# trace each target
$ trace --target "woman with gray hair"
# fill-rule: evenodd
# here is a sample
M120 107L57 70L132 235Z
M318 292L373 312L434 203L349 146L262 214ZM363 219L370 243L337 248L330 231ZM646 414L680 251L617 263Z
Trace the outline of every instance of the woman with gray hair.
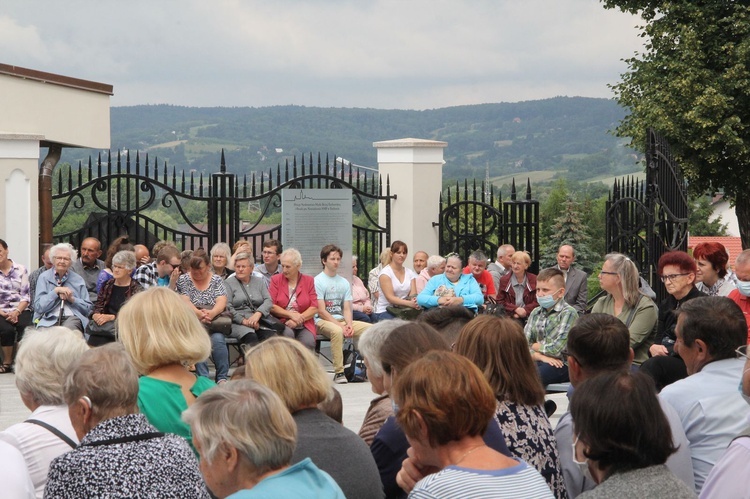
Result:
M198 463L186 441L177 435L158 432L138 410L137 401L139 388L138 375L122 344L112 343L86 352L71 366L65 377L63 392L73 426L80 441L80 446L54 460L50 466L45 497L157 497L208 498L208 493L198 467Z
M216 497L293 497L344 498L344 494L331 476L320 470L308 457L290 466L297 442L297 427L291 415L278 395L265 386L250 380L237 380L208 392L183 414L183 418L191 427L196 445L201 456L201 466L209 488Z
M88 348L80 333L75 332L63 327L53 327L42 330L29 330L19 345L16 361L16 384L24 405L33 413L23 422L13 425L0 433L0 438L17 448L23 456L27 466L38 497L42 498L50 464L54 458L74 448L78 444L78 439L71 423L67 407L64 403L62 385L66 371Z
M211 268L213 273L226 280L230 274L228 265L229 266L231 254L231 250L228 244L220 242L213 245L210 251L211 263Z
M40 275L37 282L34 303L34 321L38 327L48 327L56 325L60 325L83 332L89 321L88 317L93 307L84 279L69 268L77 258L77 251L68 243L60 243L53 246L50 250L50 257L54 266Z
M408 324L408 322L400 319L394 319L389 321L383 321L375 324L360 336L358 345L360 352L364 358L364 362L367 368L367 376L371 384L371 389L378 396L371 401L362 425L359 431L359 435L369 446L388 417L393 415L393 407L389 395L385 389L384 382L384 373L379 353L381 348L386 342L393 330L402 325Z
M234 260L235 273L224 281L227 297L227 309L232 315L231 337L238 339L244 345L253 346L269 337L284 333L286 327L276 319L270 316L270 311L273 305L270 295L261 276L253 275L254 261L251 253L242 252L235 255ZM289 329L289 335L293 337L293 333Z
M300 252L293 248L289 248L281 253L280 260L281 273L274 275L270 280L269 293L273 302L271 313L293 332L294 337L309 349L314 350L316 342L316 334L315 317L317 313L317 296L313 276L301 273L302 260ZM289 336L287 331L284 336Z
M104 283L100 292L90 321L86 331L88 335L88 344L93 347L116 341L115 319L121 307L135 294L143 290L142 286L135 280L131 278L131 274L136 265L135 253L131 251L120 251L112 257L112 266L113 278Z

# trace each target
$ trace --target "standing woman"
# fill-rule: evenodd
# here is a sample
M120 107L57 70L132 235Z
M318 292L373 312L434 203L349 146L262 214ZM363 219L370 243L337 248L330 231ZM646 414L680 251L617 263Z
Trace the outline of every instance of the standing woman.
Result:
M633 364L639 366L649 358L649 348L653 345L655 329L657 322L657 309L655 303L641 292L639 286L639 274L637 268L630 258L622 254L614 253L605 255L605 261L599 274L600 288L608 294L596 301L591 313L603 313L616 317L625 324L629 331L630 337L630 345L634 352Z
M225 288L222 278L210 271L208 254L202 249L198 249L193 254L190 260L188 273L180 276L177 282L177 292L191 307L199 320L209 332L211 340L211 354L216 370L216 380L218 384L228 380L229 358L224 334L211 329L212 321L226 309L227 297ZM209 373L207 362L201 362L196 365L196 370L199 375L208 377Z
M230 274L228 267L230 259L231 251L229 247L226 243L220 242L214 245L210 250L211 266L213 273L225 280Z
M396 306L407 307L415 309L419 308L416 298L416 282L417 274L412 270L403 266L408 254L408 247L404 242L396 240L390 247L391 257L391 262L382 269L378 279L380 291L374 316L375 321L394 319L395 317L385 309L389 306Z
M526 271L532 262L528 253L524 251L516 251L511 258L511 270L500 279L499 289L496 299L498 303L503 305L508 316L525 323L532 310L538 306L536 298L536 275Z
M29 292L29 283L28 272L24 266L14 262L8 258L9 249L6 242L0 238L0 344L2 348L2 366L0 366L0 373L12 373L13 353L15 344L22 339L25 328L31 325L32 317L31 313L28 309L30 303Z
M270 282L269 293L273 302L271 314L280 319L287 329L291 330L294 337L311 350L315 350L316 336L316 330L314 318L317 312L317 296L313 277L299 272L302 265L301 253L293 248L289 248L281 253L279 263L281 267L281 273L273 275ZM291 338L288 330L283 335Z
M715 242L698 243L693 250L693 257L697 263L696 284L697 289L709 296L728 296L730 292L736 288L734 281L726 279L727 273L727 265L729 260L729 256L725 248L722 244Z
M136 265L136 259L134 251L120 251L111 258L111 266L113 274L113 279L105 281L100 292L90 321L86 330L89 335L88 342L89 346L99 346L116 340L115 320L119 311L128 299L143 289L137 281L131 278L131 274Z

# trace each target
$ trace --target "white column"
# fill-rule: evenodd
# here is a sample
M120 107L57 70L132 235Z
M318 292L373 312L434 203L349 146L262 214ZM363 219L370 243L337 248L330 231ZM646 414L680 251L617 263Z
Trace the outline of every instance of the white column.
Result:
M30 271L36 269L38 262L39 223L38 182L38 167L40 152L40 141L44 137L36 135L0 133L0 184L3 198L0 204L0 237L6 241L9 247L9 258L26 266Z
M439 198L442 187L443 150L447 146L446 142L409 138L377 142L372 145L377 149L377 158L380 172L384 184L389 178L391 194L397 194L397 199L391 203L391 241L400 240L405 242L410 250L407 266L411 267L411 258L416 251L425 251L430 255L437 254L439 249L439 235L438 228L432 226L433 222L438 222L439 210ZM379 206L379 224L384 225L385 210L384 201Z

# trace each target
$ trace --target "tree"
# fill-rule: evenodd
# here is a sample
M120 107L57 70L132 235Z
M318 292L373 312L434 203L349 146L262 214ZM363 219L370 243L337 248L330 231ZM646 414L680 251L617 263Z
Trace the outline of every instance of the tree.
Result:
M625 12L640 15L645 22L641 35L646 41L644 52L626 60L630 71L622 75L622 81L612 87L619 102L630 110L617 129L617 135L632 138L632 144L643 151L647 128L654 128L668 140L694 192L723 190L735 206L743 247L750 247L750 176L745 173L750 165L750 7L746 1L706 0L699 2L692 0L603 0L605 8L617 8Z
M709 197L705 195L700 196L690 196L689 201L691 209L689 215L688 227L691 235L700 236L727 236L727 224L723 224L720 216L713 220L709 220L713 213Z
M599 259L590 249L590 238L582 221L578 203L569 199L564 202L562 211L552 226L552 235L547 246L540 259L540 268L546 268L555 265L558 248L563 245L571 245L575 250L576 263L587 272L591 272Z

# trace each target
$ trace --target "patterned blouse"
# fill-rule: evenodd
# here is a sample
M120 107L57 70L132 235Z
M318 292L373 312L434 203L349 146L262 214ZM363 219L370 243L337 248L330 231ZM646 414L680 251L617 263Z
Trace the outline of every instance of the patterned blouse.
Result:
M12 266L7 274L0 271L0 309L4 312L9 312L16 308L20 302L24 302L30 303L28 273L26 269L23 265L12 262Z
M216 299L221 296L226 296L226 292L223 279L215 274L211 274L209 286L204 290L198 290L192 280L189 274L182 274L178 279L176 287L177 294L186 295L194 306L199 307L205 307L212 308L216 303Z
M556 442L551 425L545 413L543 406L527 406L505 401L498 401L495 418L498 423L505 438L508 448L515 457L523 460L538 470L545 479L554 495L558 499L567 497L562 470L559 459Z
M198 462L185 439L174 434L159 434L143 414L131 414L108 419L98 424L82 439L79 447L58 457L51 463L44 497L149 497L210 498L200 472Z

